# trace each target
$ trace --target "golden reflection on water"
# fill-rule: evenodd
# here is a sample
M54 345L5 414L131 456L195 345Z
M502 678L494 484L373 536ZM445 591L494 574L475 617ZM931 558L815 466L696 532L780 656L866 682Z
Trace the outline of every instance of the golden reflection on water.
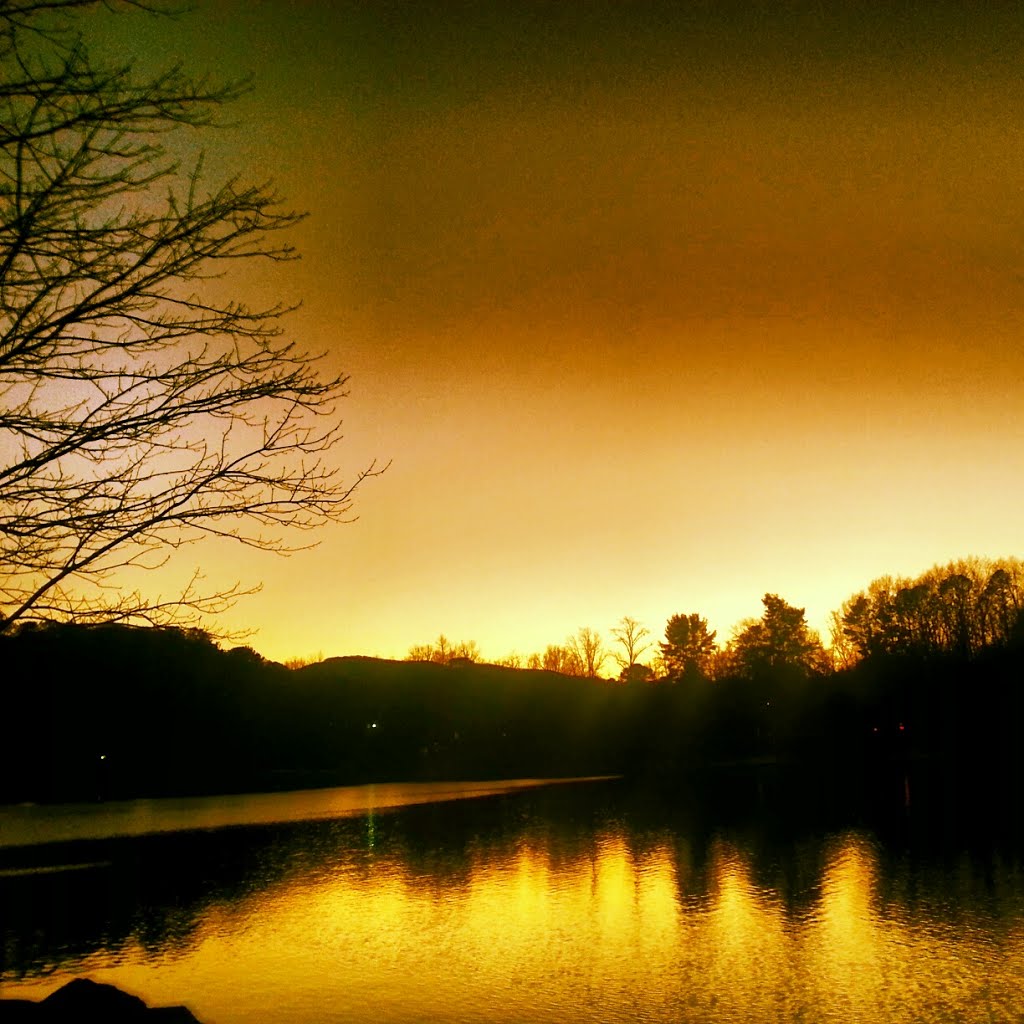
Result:
M706 953L707 999L708 1008L730 1019L770 1019L774 1017L778 980L786 955L787 938L784 914L778 899L753 883L750 859L735 846L720 840L712 846L708 870L708 909L706 925L698 939Z
M819 902L808 924L804 938L805 960L821 983L821 1000L827 1001L831 1013L844 1014L850 1019L870 1020L885 1008L887 998L886 983L903 972L901 963L886 959L883 972L883 957L899 956L903 951L898 943L889 950L884 926L877 909L877 854L865 837L852 833L843 836L826 849Z
M237 900L207 908L188 945L169 956L130 947L113 967L94 957L84 968L98 980L112 980L162 1003L188 999L199 1018L210 1024L241 1024L273 1018L277 1022L590 1022L835 1021L1019 1020L1024 1011L1019 982L1024 964L1024 934L1018 921L1001 934L966 921L955 925L912 906L898 866L889 880L890 900L882 899L879 851L864 834L849 832L824 845L806 888L792 892L743 845L720 838L698 852L672 832L643 838L610 827L561 846L543 835L524 836L511 845L480 840L454 863L390 847L372 833L366 847L349 850Z

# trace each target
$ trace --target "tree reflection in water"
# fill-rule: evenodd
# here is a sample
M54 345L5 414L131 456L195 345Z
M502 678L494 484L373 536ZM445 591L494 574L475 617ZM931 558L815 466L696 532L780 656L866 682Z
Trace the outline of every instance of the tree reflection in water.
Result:
M74 972L116 982L157 1002L188 1000L200 1017L227 1024L269 1019L283 1021L633 1021L939 1021L958 1017L1016 1019L1024 1012L1024 888L1019 843L934 843L934 836L893 835L887 827L827 828L757 813L726 822L699 806L651 805L611 784L582 789L527 792L453 804L426 805L348 819L115 840L60 851L94 867L2 878L5 993L49 991Z

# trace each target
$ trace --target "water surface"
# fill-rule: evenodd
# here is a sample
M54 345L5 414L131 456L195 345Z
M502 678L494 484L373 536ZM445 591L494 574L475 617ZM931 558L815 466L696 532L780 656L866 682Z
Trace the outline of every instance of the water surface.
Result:
M942 801L912 800L909 779L866 805L818 790L808 805L748 780L697 795L683 791L656 798L619 781L535 789L519 784L466 799L412 803L392 788L385 806L362 806L354 789L278 796L303 821L255 816L252 827L238 827L239 798L225 798L219 826L213 805L203 804L189 831L101 832L102 806L90 828L76 824L74 838L0 850L0 934L3 940L3 995L44 994L76 974L116 983L154 1002L187 1002L205 1024L394 1021L480 1022L943 1021L1017 1021L1024 1018L1024 873L1019 836L980 814L965 824ZM343 809L337 816L309 816L309 802ZM57 810L52 834L66 837L69 813ZM138 810L119 809L111 820L128 821ZM166 822L189 817L179 802Z
M27 804L0 806L0 848L79 840L102 839L159 833L329 819L377 813L405 806L490 796L545 785L573 782L597 781L588 779L560 780L521 779L504 781L388 783L282 792L115 801L99 803L52 805Z

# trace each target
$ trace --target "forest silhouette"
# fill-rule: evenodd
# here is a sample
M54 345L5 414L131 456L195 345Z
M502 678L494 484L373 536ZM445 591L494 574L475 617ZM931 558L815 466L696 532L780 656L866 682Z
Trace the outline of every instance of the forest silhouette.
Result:
M803 611L768 593L762 619L740 624L722 647L696 612L671 616L652 666L624 665L619 682L586 674L480 663L471 645L414 648L412 654L433 659L394 661L363 657L336 657L294 668L266 660L248 646L224 650L203 630L116 624L27 623L0 640L7 677L5 742L0 749L3 802L101 799L292 788L376 781L623 774L679 779L720 771L774 765L857 771L927 759L962 774L998 769L1001 778L1018 777L1024 765L1017 739L1023 712L1024 624L1021 563L972 559L934 569L914 579L878 579L836 612L830 651L806 625Z

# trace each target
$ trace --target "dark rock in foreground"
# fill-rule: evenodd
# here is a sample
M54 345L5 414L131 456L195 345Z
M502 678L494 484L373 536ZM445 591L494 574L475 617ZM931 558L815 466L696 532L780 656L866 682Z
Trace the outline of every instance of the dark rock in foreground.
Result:
M80 977L71 981L39 1002L19 999L0 999L0 1024L80 1024L85 1021L100 1024L201 1024L185 1006L150 1008L139 998L124 992L112 985L98 983Z

